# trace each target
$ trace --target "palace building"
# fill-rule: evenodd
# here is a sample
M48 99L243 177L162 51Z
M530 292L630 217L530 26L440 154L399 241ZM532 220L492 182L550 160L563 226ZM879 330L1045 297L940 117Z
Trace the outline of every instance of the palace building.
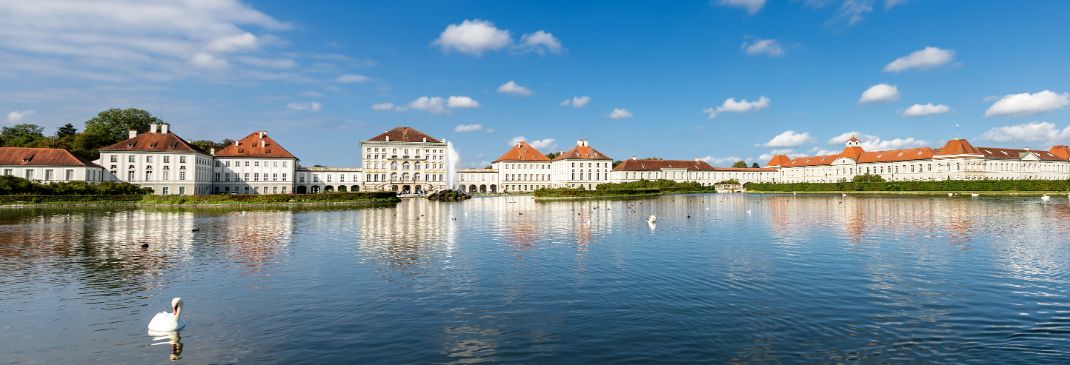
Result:
M169 130L169 124L153 123L147 133L138 134L138 131L130 130L128 139L100 149L100 158L94 163L107 168L106 180L127 182L150 188L158 195L206 195L212 192L212 176L213 156L189 143Z
M610 178L609 173L612 167L613 159L590 146L587 140L581 138L573 148L556 156L551 163L552 186L557 187L594 189L597 185L608 182Z
M50 148L0 147L0 172L5 176L14 176L40 182L62 182L81 181L93 183L101 181L104 177L104 169L94 163L76 156L64 149Z
M492 163L492 169L498 172L498 179L502 193L519 192L532 192L540 188L549 188L552 182L551 177L551 160L525 141L520 141Z
M211 151L215 159L213 171L213 192L225 194L235 193L240 194L285 194L294 191L295 172L298 166L298 158L281 146L264 131L257 131L217 151Z
M610 181L614 183L631 182L642 180L670 180L678 182L693 182L708 186L730 180L735 180L742 184L753 182L777 182L778 171L774 168L722 168L714 167L701 160L677 160L639 159L633 157L618 164L610 173Z
M395 191L401 193L418 193L438 190L446 188L446 155L447 143L410 127L397 127L364 141L360 145L365 186L367 190L378 191Z

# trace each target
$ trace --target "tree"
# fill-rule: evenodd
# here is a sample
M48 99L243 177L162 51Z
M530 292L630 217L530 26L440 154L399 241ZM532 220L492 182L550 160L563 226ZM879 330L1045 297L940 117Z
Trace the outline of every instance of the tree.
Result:
M756 163L752 163L751 167L754 168L758 168L760 167L758 163L754 162Z
M84 131L75 136L71 145L71 152L76 155L93 161L99 157L99 148L113 144L106 136L98 133L88 131Z
M77 129L70 123L68 123L63 126L59 128L56 133L56 137L60 138L71 137L75 136L77 133Z
M546 154L546 158L547 157L552 160L553 159L561 154L560 152L553 152Z
M190 143L196 146L206 152L210 152L213 147L217 151L218 151L229 145L234 143L234 141L230 139L224 139L223 141L218 143L210 140L201 140L191 141Z
M876 174L865 173L867 174L857 175L853 177L852 182L858 183L863 182L883 182L887 181L881 176Z
M741 160L736 162L731 166L734 168L745 168L747 167L747 163L744 161Z
M624 162L620 160L614 160L612 163L612 167L615 168L622 163Z
M162 121L143 109L130 108L122 109L116 108L112 108L101 112L91 119L85 122L84 132L97 134L102 137L106 143L96 147L103 147L127 139L129 130L136 130L140 133L148 131L151 123L162 123Z
M46 138L43 134L44 128L34 124L18 124L11 127L4 127L0 133L0 140L4 146L17 147L32 147Z

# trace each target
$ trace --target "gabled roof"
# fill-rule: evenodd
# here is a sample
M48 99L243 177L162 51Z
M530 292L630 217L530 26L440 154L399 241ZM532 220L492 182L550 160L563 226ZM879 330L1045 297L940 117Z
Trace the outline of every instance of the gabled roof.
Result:
M98 167L97 165L87 160L74 155L65 149L49 148L5 147L0 147L0 165L7 166L81 166Z
M236 142L228 145L216 152L216 157L245 157L268 158L296 158L295 156L278 144L264 131L256 131Z
M206 152L186 141L172 132L147 132L103 148L98 149L101 151L128 151L151 152L187 152L207 154Z
M1070 160L1070 147L1063 145L1058 145L1051 147L1050 152L1063 160Z
M1040 160L1047 161L1065 161L1065 159L1060 158L1052 152L1040 150L1018 149L983 147L977 147L976 149L987 159L1014 159L1016 160L1024 158L1026 155L1031 153L1036 155Z
M808 156L794 158L789 163L781 165L783 167L803 167L807 166L830 165L834 161L841 156L837 154L837 155Z
M521 141L511 148L498 158L495 162L510 161L535 162L549 162L550 159L526 142L525 141Z
M868 152L862 153L856 160L857 163L892 162L929 159L934 156L935 151L928 147L915 148Z
M370 139L367 141L379 141L402 142L420 142L441 143L441 141L413 128L404 126L389 130Z
M981 153L965 139L950 139L944 146L937 150L937 155L976 155Z
M558 161L571 159L590 160L612 160L611 158L589 146L585 140L579 140L577 145L568 151L562 153L554 158L553 161Z
M616 166L612 171L659 171L663 169L685 169L689 171L713 171L716 169L704 161L684 160L666 160L644 159L630 159L624 161Z
M787 164L790 164L791 160L787 155L779 154L772 157L770 161L765 166L783 166Z
M847 157L858 161L859 157L865 152L861 147L855 146L850 147L845 147L843 151L841 152L840 157ZM853 140L857 142L857 139Z

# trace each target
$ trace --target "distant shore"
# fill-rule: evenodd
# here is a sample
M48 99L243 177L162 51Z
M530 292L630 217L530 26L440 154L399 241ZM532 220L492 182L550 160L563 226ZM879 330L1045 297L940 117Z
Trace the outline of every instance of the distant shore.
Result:
M401 201L393 192L359 192L357 193L288 194L251 195L209 195L205 196L153 195L96 196L90 195L63 196L59 195L12 195L0 196L0 208L38 207L43 206L191 206L217 207L240 206L306 206L329 205L359 205L396 203Z
M950 193L957 197L969 197L973 194L978 194L979 197L1039 197L1044 195L1055 196L1065 196L1069 192L1061 191L799 191L795 192L775 191L746 191L746 194L790 195L796 194L803 195L838 195L842 194L853 195L882 195L905 196L946 196Z

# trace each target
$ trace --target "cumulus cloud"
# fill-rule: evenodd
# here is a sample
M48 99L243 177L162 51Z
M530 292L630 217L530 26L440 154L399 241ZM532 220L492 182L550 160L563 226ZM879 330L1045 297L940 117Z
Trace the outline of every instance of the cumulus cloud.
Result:
M1070 125L1060 130L1055 124L1048 122L1033 122L1028 123L991 128L982 135L982 139L998 142L1039 142L1052 144L1070 139Z
M25 119L27 117L36 113L32 110L17 111L12 111L7 114L6 118L7 122L11 124L15 124L22 123Z
M224 74L203 75L200 71L228 69L231 58L239 54L265 54L267 46L281 44L273 35L253 32L289 30L290 24L278 20L238 0L145 2L136 0L110 0L107 5L75 0L54 0L26 2L3 2L0 20L7 30L0 33L0 48L14 52L1 55L0 60L6 68L26 72L87 78L96 80L123 81L134 79L161 80L199 76L217 78L221 75L231 78L277 75L262 69L288 65L286 54L243 59L248 67Z
M837 136L833 137L828 140L828 144L835 145L842 145L853 136L858 139L863 149L869 151L875 151L916 147L925 146L928 142L924 140L917 139L912 137L897 138L889 140L885 140L873 135L869 135L855 131L849 131Z
M767 147L782 148L790 148L799 146L813 141L813 137L811 137L809 133L798 133L792 130L787 130L775 136L763 145Z
M590 96L575 96L571 98L563 100L560 104L567 107L580 108L588 104L590 100Z
M707 114L709 119L713 119L719 114L727 112L739 113L757 111L767 108L771 105L771 99L764 96L761 96L757 101L750 101L743 99L737 100L734 98L729 98L724 101L721 106L714 108L707 108L702 111Z
M890 102L899 100L900 95L896 86L882 83L872 86L863 92L857 103L862 104L881 102Z
M440 97L434 97L422 96L408 103L406 108L436 114L447 113L446 104L446 100Z
M509 31L497 28L494 24L488 21L476 19L477 20L465 20L459 24L450 24L433 43L445 52L456 52L479 56L488 51L499 50L509 46L512 41Z
M749 14L753 15L760 11L764 6L767 0L720 0L716 2L721 6L735 7L743 9Z
M1021 116L1041 113L1061 109L1070 103L1070 94L1066 93L1058 93L1048 90L1044 90L1036 93L1030 93L1010 94L1002 97L986 110L985 117L1002 116Z
M480 131L484 129L481 124L458 124L454 129L455 132L475 132Z
M473 98L466 96L449 96L447 103L447 107L452 108L478 108L481 104Z
M542 55L548 53L560 53L563 47L560 41L553 34L541 30L528 34L524 34L521 38L518 48L521 52L533 52Z
M518 136L511 139L508 146L514 146L518 143L522 141L526 141L530 145L536 149L542 150L547 149L556 149L557 147L556 143L554 138L548 138L536 140L529 140L523 136Z
M932 115L942 114L950 112L950 108L946 105L940 104L925 103L927 104L914 104L903 111L902 115L908 117L918 117Z
M708 155L707 156L695 158L695 160L703 161L715 166L720 165L724 165L731 164L737 161L746 160L745 158L737 157L733 156L725 157L715 157Z
M321 110L322 106L319 102L313 102L295 102L287 104L286 107L288 109L298 111L302 111L317 112Z
M513 95L524 96L528 96L534 94L529 88L522 86L518 84L515 81L511 80L498 87L497 91L499 93Z
M564 50L560 40L551 33L541 30L521 35L519 43L515 43L509 30L499 28L489 21L476 19L474 20L465 20L459 24L452 24L447 27L432 44L439 47L445 53L455 52L478 56L486 52L495 51L511 48L518 52L525 53L530 52L542 55L548 53L558 53Z
M370 78L364 75L356 74L345 74L337 77L335 81L339 83L361 83L366 82L370 80Z
M913 69L924 70L931 69L951 63L954 57L954 51L930 46L918 51L912 52L911 54L895 59L884 67L884 72L900 72Z
M608 114L608 118L616 120L630 118L634 115L626 109L622 108L615 108Z
M393 103L387 102L383 103L376 103L371 106L372 109L378 111L401 111L400 108Z
M773 57L778 57L784 55L786 52L779 42L774 39L754 39L756 40L745 41L741 47L747 55L763 55Z
M773 148L770 152L759 155L757 159L760 164L767 162L777 155L786 155L790 157L795 157L805 155L805 154L797 152L792 148Z

